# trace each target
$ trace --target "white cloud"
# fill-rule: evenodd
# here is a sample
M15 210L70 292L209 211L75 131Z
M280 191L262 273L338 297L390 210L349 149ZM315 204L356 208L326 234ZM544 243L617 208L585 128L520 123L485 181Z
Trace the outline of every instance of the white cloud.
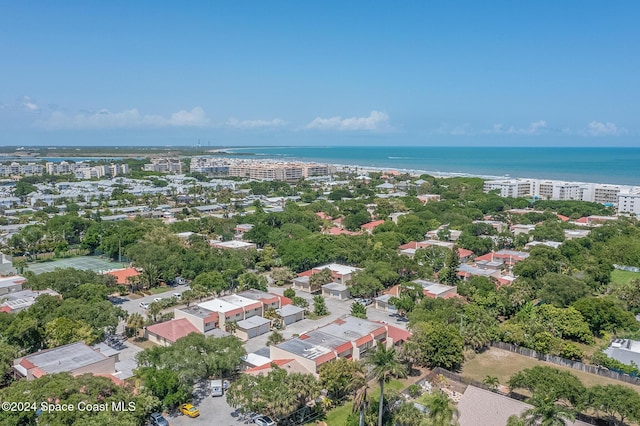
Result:
M40 109L33 99L28 96L22 96L24 97L20 98L18 102L20 106L28 111L36 112Z
M547 129L547 122L543 120L539 120L531 123L528 127L520 128L514 126L506 127L502 123L495 124L489 129L484 129L479 133L488 134L496 134L519 135L534 135L544 133Z
M591 121L588 125L586 129L583 133L592 136L616 136L626 134L627 130L623 128L619 128L615 123L609 122L604 123L596 121Z
M501 123L495 124L489 128L481 129L479 130L473 129L469 123L454 127L444 124L436 130L436 133L441 134L446 134L456 136L491 135L535 135L543 133L549 130L546 121L541 120L539 121L533 122L528 126L523 128L512 126L508 127Z
M117 112L112 112L106 109L96 112L86 112L70 115L56 110L45 120L38 122L39 126L49 129L107 129L130 128L159 127L207 127L211 122L201 107L196 107L189 111L182 110L168 116L141 114L136 108Z
M386 113L373 110L368 117L359 117L343 118L338 116L329 118L325 118L317 117L306 126L309 129L335 130L346 131L366 130L373 131L378 131L388 129L390 128L389 121L389 117Z
M278 118L270 120L239 120L235 118L230 118L226 121L225 125L229 127L241 129L273 128L281 127L287 124L284 120Z

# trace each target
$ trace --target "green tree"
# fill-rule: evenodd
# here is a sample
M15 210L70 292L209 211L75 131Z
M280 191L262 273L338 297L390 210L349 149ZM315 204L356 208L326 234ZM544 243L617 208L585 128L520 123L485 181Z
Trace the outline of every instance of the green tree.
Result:
M362 387L366 385L364 366L359 362L341 358L323 364L319 369L319 377L321 386L328 391L330 396L336 400L341 400L347 396L353 395Z
M287 418L296 412L303 415L308 408L307 404L319 397L321 390L318 380L311 374L290 373L272 364L273 369L265 375L252 375L244 374L232 383L226 393L227 403L233 407L239 408L244 412L259 412L278 420Z
M584 386L578 378L570 372L544 366L537 366L532 368L523 370L517 373L510 378L508 384L511 389L526 389L534 395L538 395L550 398L553 403L558 402L568 402L574 407L581 407L586 394L586 390Z
M640 418L640 394L634 390L626 386L620 385L597 385L588 389L588 405L598 412L603 412L606 416L605 420L615 424L626 424L627 419L636 423Z
M296 276L296 275L290 268L286 267L278 267L272 269L270 273L271 278L273 279L276 285L280 286L291 283Z
M366 307L360 303L354 302L351 306L351 310L350 315L354 317L363 319L367 319L367 314Z
M127 317L126 324L128 331L128 336L137 336L139 331L144 325L144 319L140 313L134 312Z
M246 272L238 277L239 289L242 290L255 289L263 291L267 291L267 278L263 275L259 275L254 273Z
M296 294L295 290L291 288L284 289L283 296L288 298L292 298L296 296Z
M420 364L430 367L441 367L447 369L456 369L462 362L464 358L463 355L464 341L457 327L439 322L420 322L412 326L413 337L410 339L416 342L421 352Z
M151 411L156 411L160 406L160 402L145 390L134 393L132 388L128 386L119 386L113 383L110 379L86 374L74 377L67 373L46 374L36 380L20 380L13 383L7 388L0 390L0 401L25 401L25 395L28 395L28 400L40 404L41 402L65 405L69 404L77 407L80 402L86 403L88 407L94 404L105 404L110 408L112 403L119 403L123 401L134 404L135 410L130 411L92 410L81 410L65 411L45 410L38 414L33 410L4 411L0 419L3 425L31 425L40 424L63 425L83 425L96 426L100 425L133 426L142 424L147 418Z
M566 420L571 421L575 420L576 412L575 410L560 404L556 404L554 400L550 397L539 394L535 394L526 401L534 407L525 411L521 416L524 421L524 426L566 426Z
M14 359L18 357L19 352L19 348L0 341L0 388L4 387L10 382L11 378L11 374L13 370L13 363Z
M221 274L217 271L213 271L211 272L205 272L200 274L193 280L191 284L191 288L194 289L199 290L207 294L219 295L225 291L229 289L229 285Z
M314 311L315 315L320 316L324 316L329 314L324 297L320 295L318 295L313 297L314 307Z
M277 331L273 331L268 338L266 344L267 346L276 345L283 342L285 340L282 334Z
M378 381L380 388L379 410L378 417L378 426L382 426L383 422L384 392L384 383L388 381L391 377L406 377L407 373L406 368L398 359L394 348L387 349L380 341L376 349L367 354L366 361L372 368L371 372L374 378Z
M55 347L65 345L79 341L83 341L89 345L93 344L97 341L97 337L93 333L91 327L82 321L76 321L63 317L59 317L47 323L45 327L45 338L48 347Z
M429 410L428 417L430 423L428 424L435 426L449 426L458 414L456 409L452 404L451 400L442 392L436 392L427 399L425 404Z
M331 270L327 268L323 268L320 272L314 273L309 277L309 281L310 287L312 293L319 291L323 285L327 284L333 281L333 276Z
M542 288L539 293L539 297L545 302L561 308L568 306L575 301L590 294L591 290L585 282L579 279L556 273L546 273L541 279Z
M620 330L633 331L638 331L638 323L632 313L624 310L612 300L607 298L584 298L574 302L571 306L580 312L594 335L598 336L602 336L604 332L608 332L615 333Z

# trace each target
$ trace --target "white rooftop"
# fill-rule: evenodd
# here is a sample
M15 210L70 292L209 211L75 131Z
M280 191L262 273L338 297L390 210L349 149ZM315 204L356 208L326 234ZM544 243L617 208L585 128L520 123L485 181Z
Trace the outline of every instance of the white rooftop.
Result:
M239 306L218 298L209 301L203 302L198 304L198 306L204 309L215 312L220 312L225 313L237 309Z
M251 243L241 241L233 240L232 241L216 242L215 243L216 246L219 246L225 248L231 248L235 249L240 248L244 248L249 247L254 245Z
M347 275L360 270L360 268L354 267L349 266L340 264L334 263L320 266L313 268L314 270L318 270L320 271L324 269L330 269L331 271L341 275Z
M257 303L256 300L255 300L235 294L230 295L219 298L224 301L232 304L236 307L246 307Z

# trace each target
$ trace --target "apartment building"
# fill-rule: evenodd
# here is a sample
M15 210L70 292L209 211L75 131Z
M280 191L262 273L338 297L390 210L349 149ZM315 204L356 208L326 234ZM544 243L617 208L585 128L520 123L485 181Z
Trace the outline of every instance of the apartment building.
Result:
M631 191L618 194L618 198L617 203L618 212L625 213L629 213L637 215L640 215L640 189L635 191Z
M535 197L547 200L578 200L598 203L602 204L619 205L620 200L619 195L640 191L640 188L622 185L576 182L569 182L554 180L526 179L509 179L505 180L497 180L485 181L483 185L484 192L488 192L497 190L500 196L505 197ZM631 200L623 199L628 205Z
M7 177L19 175L23 176L40 175L43 173L44 169L43 165L31 162L25 164L23 163L13 162L9 164L0 164L0 176Z
M405 330L382 323L346 316L324 326L302 334L298 337L270 347L270 356L271 360L293 359L302 365L309 372L317 374L319 367L325 363L338 358L343 358L357 360L363 359L366 353L373 348L380 342L388 348L405 340L409 337L410 333Z
M183 172L184 164L181 160L172 158L153 158L149 164L145 164L143 167L145 171L150 171L155 172L177 174L182 174Z

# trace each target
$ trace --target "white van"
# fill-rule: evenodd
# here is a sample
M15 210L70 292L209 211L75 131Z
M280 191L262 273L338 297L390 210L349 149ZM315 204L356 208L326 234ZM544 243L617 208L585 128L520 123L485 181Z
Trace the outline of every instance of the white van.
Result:
M223 384L222 380L211 380L211 394L213 397L222 396L224 395L224 391Z

